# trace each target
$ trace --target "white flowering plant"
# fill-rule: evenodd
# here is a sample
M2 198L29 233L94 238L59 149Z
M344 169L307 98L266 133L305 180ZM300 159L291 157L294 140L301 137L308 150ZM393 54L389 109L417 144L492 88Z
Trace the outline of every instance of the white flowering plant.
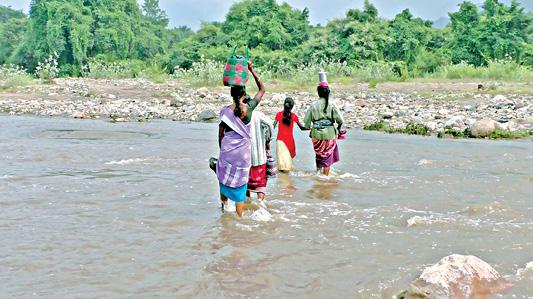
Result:
M39 62L35 70L35 74L39 79L47 81L50 81L58 77L59 73L59 71L58 60L59 56L57 52L53 52L55 53L50 54L50 56L42 62Z
M31 84L33 82L33 78L23 67L11 64L6 64L4 65L0 65L0 89L5 89L19 86L23 86Z

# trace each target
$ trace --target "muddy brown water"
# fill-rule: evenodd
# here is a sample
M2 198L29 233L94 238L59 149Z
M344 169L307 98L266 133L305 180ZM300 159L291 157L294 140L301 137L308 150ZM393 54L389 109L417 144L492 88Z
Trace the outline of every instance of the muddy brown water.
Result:
M269 181L267 198L271 219L258 219L248 210L242 220L220 211L217 196L218 187L215 176L207 166L209 157L217 154L216 125L164 121L113 124L101 121L52 118L0 116L0 298L115 298L119 297L214 298L388 298L407 286L425 267L452 253L473 254L488 262L515 285L503 297L527 298L533 296L533 274L516 273L533 259L533 142L526 141L441 140L430 138L352 131L340 145L341 161L330 179L317 177L314 172L312 148L306 135L296 131L297 145L296 172Z

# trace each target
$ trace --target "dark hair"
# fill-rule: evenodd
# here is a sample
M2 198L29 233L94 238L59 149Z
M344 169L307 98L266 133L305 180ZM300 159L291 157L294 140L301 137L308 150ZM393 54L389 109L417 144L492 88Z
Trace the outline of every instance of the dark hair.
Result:
M242 111L241 110L240 103L241 105L240 100L245 94L246 96L246 88L243 86L232 86L231 89L231 96L235 105L234 114L239 118L241 118Z
M328 107L329 101L330 90L329 87L318 86L317 89L318 94L320 98L324 98L326 102L326 104L323 112L326 113Z
M284 102L284 106L283 117L282 122L288 126L290 126L292 117L291 116L291 112L293 108L295 103L293 99L289 97L287 97Z

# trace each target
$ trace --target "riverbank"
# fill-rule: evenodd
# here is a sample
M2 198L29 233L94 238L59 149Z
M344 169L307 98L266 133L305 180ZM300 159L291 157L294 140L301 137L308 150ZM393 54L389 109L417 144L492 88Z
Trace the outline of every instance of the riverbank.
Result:
M332 85L335 101L343 113L348 128L365 128L377 123L385 124L389 131L402 132L410 125L420 125L430 134L441 134L459 132L481 132L470 137L486 137L490 131L523 132L512 136L529 136L533 129L533 84L523 83L468 83L452 82L429 82L383 83L372 89L366 84ZM82 119L104 118L114 122L131 121L146 121L152 119L167 119L183 121L216 121L219 108L231 102L227 88L193 88L179 81L169 81L163 84L156 84L145 79L100 80L76 78L56 79L53 84L28 86L0 92L0 112L15 115L63 116ZM294 112L302 117L312 101L316 99L314 87L310 86L291 92L268 93L260 109L272 118L282 107L282 102L287 95L297 100ZM278 86L271 84L272 90L283 90ZM454 136L462 134L449 134Z

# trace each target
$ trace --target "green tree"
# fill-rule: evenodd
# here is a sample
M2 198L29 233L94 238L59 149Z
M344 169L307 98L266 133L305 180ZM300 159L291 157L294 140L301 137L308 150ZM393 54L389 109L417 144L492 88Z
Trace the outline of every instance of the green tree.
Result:
M94 44L92 51L92 55L104 53L111 59L118 59L137 58L136 47L136 35L140 32L141 22L141 12L135 0L123 0L119 1L109 0L90 0L90 5L91 9L94 13L95 23L93 24Z
M451 58L453 63L457 63L466 62L478 66L486 63L486 57L484 56L479 38L481 29L480 16L476 5L470 2L466 1L461 4L458 12L449 14L451 19L451 26L453 34L453 38L451 44Z
M29 29L23 43L17 50L12 60L29 68L33 69L39 61L44 61L50 54L56 52L59 56L59 60L60 64L71 64L80 66L86 61L88 49L92 46L92 35L90 29L93 20L90 11L84 7L82 0L33 0L30 9L30 22Z
M5 23L10 20L13 19L19 19L26 18L26 16L23 12L19 10L15 10L10 7L0 5L0 24Z
M222 27L224 33L228 34L232 42L248 46L254 48L263 45L272 50L283 49L290 49L306 41L309 37L309 31L308 10L299 11L286 4L278 5L275 0L244 0L233 5L227 15L224 23Z
M28 19L25 14L20 11L14 10L9 7L1 6L0 4L0 64L6 63L16 48L20 45L27 30L28 23Z
M526 15L523 10L516 1L513 1L509 7L507 7L496 0L486 0L483 5L483 17L480 30L480 44L485 55L491 59L505 59L509 58L518 61L522 58L527 40L527 29L531 21Z
M388 36L390 36L392 40L387 46L385 50L385 57L391 61L402 61L409 65L413 65L415 62L418 55L424 50L430 39L431 22L426 22L419 18L414 18L409 10L407 9L396 16L390 23L388 30Z
M148 19L153 23L159 26L165 27L166 28L168 26L169 22L166 12L161 9L159 5L159 0L144 0L144 4L143 4L142 8L144 12L144 16Z

